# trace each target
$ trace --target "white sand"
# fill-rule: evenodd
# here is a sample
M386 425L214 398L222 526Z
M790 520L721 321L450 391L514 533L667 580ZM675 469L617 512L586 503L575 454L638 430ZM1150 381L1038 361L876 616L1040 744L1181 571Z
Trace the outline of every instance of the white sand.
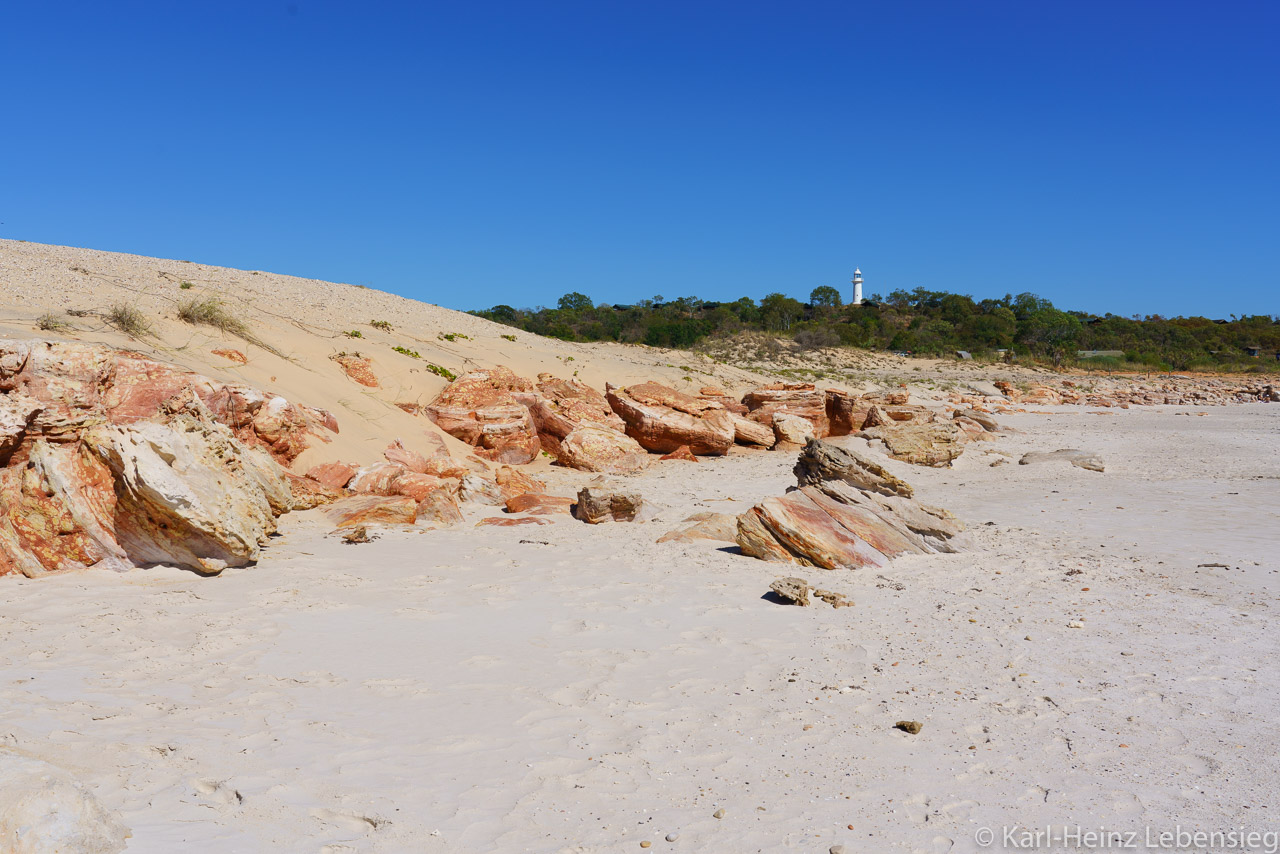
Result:
M388 531L370 545L340 545L313 514L293 514L260 565L209 579L162 569L121 574L89 573L0 583L0 739L74 771L133 829L129 852L597 852L632 851L757 851L975 851L978 828L1051 822L1124 829L1274 827L1280 799L1275 770L1278 636L1270 622L1280 594L1275 556L1280 529L1280 406L1214 408L1201 418L1174 407L1093 414L1079 407L1003 419L1026 432L971 448L950 471L886 463L928 502L948 507L973 528L972 553L900 559L889 572L798 570L748 559L710 545L653 543L695 509L739 510L790 485L792 455L756 453L693 464L664 462L634 483L664 509L655 523L591 527L567 518L539 527ZM778 574L801 574L856 599L853 609L782 607L761 597ZM1060 463L1018 467L1021 452L1066 447L1098 451L1108 463L1103 475ZM552 471L555 491L569 495L586 476ZM918 737L891 729L902 718L925 723ZM1014 455L1010 465L990 467L996 451Z

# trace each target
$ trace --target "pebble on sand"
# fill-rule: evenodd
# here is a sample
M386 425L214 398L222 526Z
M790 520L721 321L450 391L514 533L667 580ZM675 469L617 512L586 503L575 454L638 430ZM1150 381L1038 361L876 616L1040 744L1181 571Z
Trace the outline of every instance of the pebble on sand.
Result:
M897 721L894 726L896 728L913 735L917 734L921 731L923 724L917 721Z
M717 819L722 819L725 814L725 810L722 808L717 810L713 813L713 817Z
M665 836L665 840L668 842L673 842L677 841L679 837L679 833L670 833Z

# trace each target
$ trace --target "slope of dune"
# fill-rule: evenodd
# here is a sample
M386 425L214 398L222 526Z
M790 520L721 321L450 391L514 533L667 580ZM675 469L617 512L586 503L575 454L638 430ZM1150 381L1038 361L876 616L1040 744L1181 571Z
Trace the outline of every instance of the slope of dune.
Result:
M576 344L524 333L464 313L359 286L95 250L0 240L0 337L74 340L130 349L222 381L246 383L306 405L333 412L342 430L332 443L312 447L295 462L295 471L334 458L366 463L378 460L389 439L402 438L411 449L436 428L427 419L403 412L395 403L425 404L448 383L428 365L459 375L469 370L501 364L528 378L546 372L562 377L576 377L595 387L655 379L683 388L714 384L738 391L764 378L692 353L618 344ZM209 326L188 324L178 317L184 302L216 299L261 345ZM135 307L150 325L151 334L131 338L106 320L113 306ZM344 353L367 357L379 387L369 388L352 380L332 357ZM242 366L216 350L237 350L248 359ZM61 326L40 330L39 319L48 314ZM395 351L395 346L417 354L418 358ZM455 451L464 447L445 436Z

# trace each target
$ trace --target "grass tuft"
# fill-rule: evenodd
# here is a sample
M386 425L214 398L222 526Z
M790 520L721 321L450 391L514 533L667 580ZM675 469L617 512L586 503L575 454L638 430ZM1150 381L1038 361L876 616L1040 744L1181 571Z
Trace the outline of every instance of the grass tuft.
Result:
M253 333L245 322L229 312L221 301L213 297L202 298L194 298L179 304L178 317L185 322L194 325L210 326L240 338L278 356L284 356L279 350L263 341Z
M47 331L60 331L69 328L71 325L62 320L51 312L46 312L37 319L37 326L40 330Z
M133 338L140 338L152 334L151 324L142 312L134 306L121 303L112 307L106 316L107 322L118 330Z

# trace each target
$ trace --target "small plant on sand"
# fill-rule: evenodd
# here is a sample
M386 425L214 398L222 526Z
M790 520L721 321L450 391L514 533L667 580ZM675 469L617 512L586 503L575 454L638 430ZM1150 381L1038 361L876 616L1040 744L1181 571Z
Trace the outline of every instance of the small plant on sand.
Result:
M46 312L37 319L37 326L40 330L47 331L60 331L69 328L69 324L62 320L51 312Z
M420 359L420 354L416 351L396 344L392 349L397 352L415 359Z
M133 338L140 338L151 333L151 327L150 323L142 312L134 306L121 303L112 307L106 315L107 322L118 330Z
M266 343L251 332L247 324L229 311L219 299L213 297L201 298L192 298L180 304L178 310L178 316L182 321L194 325L210 326L254 344L276 355L283 355L278 349Z
M471 340L470 336L460 333L444 333L438 335L438 339L452 342L459 338L466 340Z
M375 320L370 322L370 326L381 330L390 332L392 328L391 324L384 320Z
M515 335L504 334L499 337L512 342L514 342L517 340Z
M193 284L188 281L184 281L179 284L180 289L188 290L193 288Z
M434 364L428 363L425 368L430 372L448 380L451 382L456 379L456 375L447 369Z
M350 331L346 331L343 333L346 337L354 339L364 338L362 334L359 330L352 330Z

